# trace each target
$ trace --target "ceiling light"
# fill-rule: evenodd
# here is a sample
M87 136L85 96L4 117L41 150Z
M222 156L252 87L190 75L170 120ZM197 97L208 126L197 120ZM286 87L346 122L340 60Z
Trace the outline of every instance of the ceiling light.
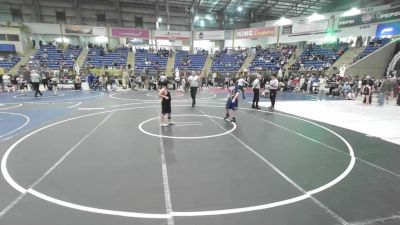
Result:
M288 19L284 17L283 17L274 23L276 24L274 25L278 26L282 26L291 24L291 20Z
M162 18L160 17L158 17L157 21L160 22L162 22Z
M313 14L308 17L307 16L308 21L312 22L313 21L317 21L326 19L324 18L326 17L322 15L317 13L313 13Z
M238 8L237 6L237 9L240 13L243 9L243 7L239 6Z
M361 14L361 10L356 8L353 8L349 10L342 14L344 15L341 16L353 16Z

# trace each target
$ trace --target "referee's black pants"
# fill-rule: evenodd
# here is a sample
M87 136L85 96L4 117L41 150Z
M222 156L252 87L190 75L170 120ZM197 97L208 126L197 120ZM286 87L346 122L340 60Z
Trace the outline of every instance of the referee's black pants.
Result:
M195 106L196 100L196 95L198 87L190 87L190 91L192 100L192 107Z
M40 83L38 82L32 82L32 86L35 92L35 96L36 98L38 93L39 94L42 96L42 94L39 89L39 87Z
M271 108L273 109L275 105L275 101L277 93L277 90L275 89L270 89L270 94Z
M239 87L242 92L242 98L245 99L245 94L244 87L239 85Z
M258 108L259 98L259 90L258 88L254 88L253 91L254 95L253 96L252 108Z
M400 107L400 93L398 93L397 100L397 105L399 105Z

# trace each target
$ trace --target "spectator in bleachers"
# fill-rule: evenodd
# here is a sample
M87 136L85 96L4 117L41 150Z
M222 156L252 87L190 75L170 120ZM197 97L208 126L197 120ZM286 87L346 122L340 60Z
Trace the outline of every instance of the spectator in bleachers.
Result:
M365 104L370 105L372 100L372 87L368 84L364 86L362 91L363 97L364 95L363 102Z
M89 72L87 79L88 84L90 89L93 89L95 76L94 75L93 73Z
M3 86L5 91L10 92L12 89L11 79L10 75L8 75L7 73L2 76Z

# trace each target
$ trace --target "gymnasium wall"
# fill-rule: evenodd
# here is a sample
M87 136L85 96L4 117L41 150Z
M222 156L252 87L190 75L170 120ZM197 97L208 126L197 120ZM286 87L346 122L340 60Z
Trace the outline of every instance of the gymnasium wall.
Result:
M400 39L396 39L398 40L393 41L385 46L374 52L347 68L345 75L349 76L362 75L372 75L376 78L383 78L385 74L386 69L394 55L395 50L396 46Z
M0 44L11 44L15 45L15 49L16 51L21 53L24 54L28 49L26 48L28 44L28 40L26 40L26 36L25 34L21 35L21 32L19 28L6 28L2 27L0 31L1 34L5 34L18 35L19 37L19 41L0 40Z

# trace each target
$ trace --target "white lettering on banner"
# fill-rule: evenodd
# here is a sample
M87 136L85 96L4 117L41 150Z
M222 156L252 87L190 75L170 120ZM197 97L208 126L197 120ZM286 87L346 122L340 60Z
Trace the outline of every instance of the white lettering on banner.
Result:
M256 38L264 36L274 36L274 35L276 31L276 27L262 27L258 28L251 28L245 29L235 30L236 36L238 38L250 38L248 39Z
M219 30L221 31L206 31L194 32L194 38L197 40L225 40L225 31L223 30Z
M190 39L191 37L191 32L189 31L183 31L179 32L175 31L155 31L155 38L157 39L182 40Z
M354 24L355 22L355 20L353 19L351 20L341 21L340 20L339 25L343 25Z
M370 13L374 12L374 8L372 7L368 8L362 8L361 11L362 14Z
M372 22L373 16L372 14L366 14L361 17L363 23L368 23Z
M384 14L380 14L379 17L379 19L394 17L400 16L400 11L398 11L396 12L388 13Z

